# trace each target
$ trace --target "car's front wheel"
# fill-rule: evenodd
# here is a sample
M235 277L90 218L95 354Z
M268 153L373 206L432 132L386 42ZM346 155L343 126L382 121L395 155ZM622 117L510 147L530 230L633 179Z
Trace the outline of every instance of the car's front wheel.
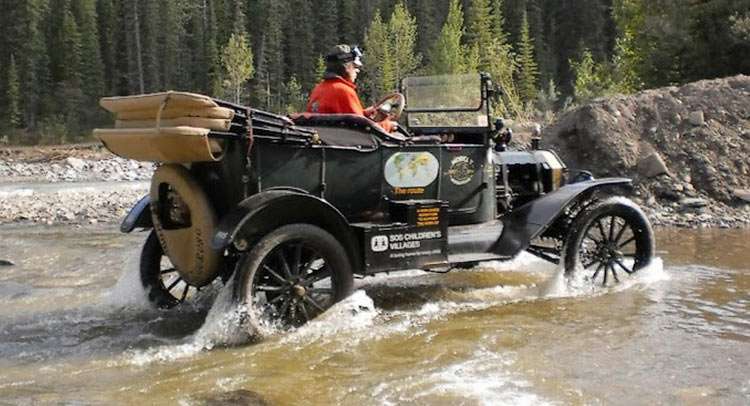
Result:
M248 311L243 321L251 332L263 336L303 325L352 293L353 279L348 256L344 248L331 234L316 226L308 224L292 224L275 229L262 238L240 262L235 273L235 300Z
M574 221L566 239L565 250L565 274L570 277L581 276L590 283L605 286L618 283L649 264L654 255L654 240L653 231L647 218L637 205L626 199L618 197L604 200L584 209Z

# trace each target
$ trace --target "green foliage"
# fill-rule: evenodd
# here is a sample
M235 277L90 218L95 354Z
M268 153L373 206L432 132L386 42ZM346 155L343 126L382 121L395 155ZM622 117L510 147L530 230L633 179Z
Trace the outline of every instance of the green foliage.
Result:
M489 73L493 80L501 86L505 94L504 99L493 108L500 115L509 117L523 114L524 108L516 85L515 74L518 68L516 58L504 29L504 18L502 12L502 0L475 0L470 11L470 17L469 44L474 48L472 52L477 56L478 64L478 70Z
M17 67L14 55L11 56L7 72L6 93L5 97L6 105L3 112L5 125L9 128L18 128L21 124L20 95L20 81Z
M731 25L731 31L736 37L745 41L750 42L750 13L741 16L738 12L729 17Z
M427 67L427 73L432 75L443 74L452 74L467 73L473 71L476 65L471 59L474 55L469 47L461 43L464 32L463 22L464 18L460 0L452 0L450 4L447 18L445 23L431 50L430 54L429 63Z
M366 93L373 99L380 95L387 93L389 85L393 80L392 60L393 56L387 24L383 22L380 12L378 11L365 34L364 41L364 54L363 58L364 70L361 74L360 82L362 83Z
M292 114L304 111L307 97L304 95L301 84L297 80L296 76L293 75L284 85L284 107L282 112L286 114Z
M522 22L520 42L518 46L518 88L520 101L525 104L533 102L536 98L537 87L538 67L534 57L534 47L533 40L530 36L530 31L526 12L524 11L522 18Z
M313 72L315 61L314 45L315 41L312 22L310 18L312 14L312 4L307 0L288 0L290 9L294 11L284 18L289 25L285 30L286 35L295 40L287 41L284 56L285 65L289 68L289 73L295 75L304 89L311 89L314 83Z
M325 59L322 54L320 54L317 59L316 63L315 72L315 80L316 82L321 81L326 69L326 63Z
M561 95L552 79L550 79L545 87L542 88L537 94L537 98L535 104L535 118L546 123L553 121L559 100ZM560 110L565 110L567 106L565 106Z
M571 68L575 76L574 89L574 95L576 103L581 104L585 103L595 98L612 92L614 85L610 73L610 67L606 64L598 63L594 60L593 53L588 49L584 47L580 60L576 61L570 61Z
M388 24L384 23L379 12L377 12L365 34L364 49L364 71L362 78L366 92L373 99L398 90L398 81L405 76L417 70L421 66L422 55L416 52L417 28L416 20L408 11L402 3L398 3L390 17Z
M227 77L225 86L231 90L232 94L232 98L235 103L240 103L242 94L241 90L244 83L251 79L254 73L253 58L252 50L249 48L247 39L245 34L232 33L228 42L222 51L222 61Z
M577 102L615 92L628 93L647 88L683 83L709 77L722 77L750 71L750 0L578 0L574 1L530 0L147 0L0 0L0 119L36 134L24 140L39 140L38 132L44 127L46 141L71 137L100 122L103 111L95 106L97 97L174 89L220 96L223 84L222 45L229 43L232 33L247 35L247 48L254 56L254 74L244 101L254 107L280 112L290 106L288 90L303 95L319 80L323 66L319 57L336 43L364 44L366 56L359 83L364 97L371 100L395 90L401 77L415 73L453 73L485 71L508 93L494 110L500 115L524 118L536 92L537 110L552 111L547 102L554 99L558 109L575 93ZM554 98L548 91L554 82ZM9 79L14 69L18 79Z
M393 71L394 77L390 88L395 91L398 87L398 81L405 76L413 72L420 67L422 59L422 55L416 52L417 34L417 25L416 18L412 16L402 2L396 5L396 6L391 16L388 29L393 53Z

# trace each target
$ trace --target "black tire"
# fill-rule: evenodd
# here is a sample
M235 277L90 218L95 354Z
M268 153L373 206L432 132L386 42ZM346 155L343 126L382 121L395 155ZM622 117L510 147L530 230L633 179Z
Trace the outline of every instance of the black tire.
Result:
M274 230L262 238L238 264L234 280L235 300L248 311L243 321L250 332L261 337L303 325L351 294L353 287L353 277L348 256L344 248L331 234L316 226L308 224L291 224Z
M578 272L583 272L582 277L593 284L607 286L612 283L617 283L649 264L655 252L653 230L647 218L640 208L629 200L619 197L615 197L593 204L582 211L576 218L566 239L565 249L565 272L567 276L576 276Z
M140 261L140 277L141 283L148 295L148 299L158 307L166 309L174 307L180 304L193 299L197 296L198 288L189 284L181 278L177 270L172 264L164 253L155 231L151 230L143 246Z

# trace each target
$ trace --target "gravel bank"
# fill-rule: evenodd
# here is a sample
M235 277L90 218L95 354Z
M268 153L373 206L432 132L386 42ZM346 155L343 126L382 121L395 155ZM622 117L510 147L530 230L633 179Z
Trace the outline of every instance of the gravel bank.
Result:
M24 148L0 150L0 225L25 223L46 224L93 224L118 222L138 200L148 193L149 181L155 165L119 158L96 146L85 146L44 148Z

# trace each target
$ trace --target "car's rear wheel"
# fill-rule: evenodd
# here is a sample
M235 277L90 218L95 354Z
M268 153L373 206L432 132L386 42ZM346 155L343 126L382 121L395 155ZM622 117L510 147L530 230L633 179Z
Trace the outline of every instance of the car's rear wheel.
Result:
M160 308L171 308L183 303L196 299L199 288L188 283L180 276L177 269L165 254L156 234L152 229L143 246L140 261L140 279L143 287L147 293L149 301L153 303Z
M248 310L244 322L252 333L263 336L303 325L352 293L353 278L348 257L344 248L332 235L319 227L308 224L294 224L281 227L264 236L240 262L235 273L235 299Z
M580 276L586 281L596 285L609 286L620 282L649 264L655 252L653 231L645 214L633 203L626 199L617 197L605 200L588 207L576 218L566 239L565 250L565 271L567 276L572 277Z

